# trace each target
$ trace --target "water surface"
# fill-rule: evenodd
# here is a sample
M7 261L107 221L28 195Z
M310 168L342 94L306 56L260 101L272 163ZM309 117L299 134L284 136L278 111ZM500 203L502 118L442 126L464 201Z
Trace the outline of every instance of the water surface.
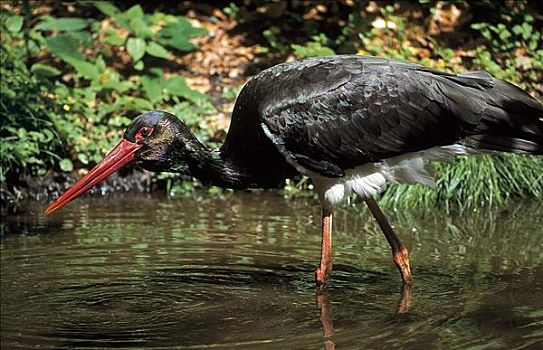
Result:
M24 214L2 218L1 258L1 349L53 348L228 349L506 349L543 348L543 209L538 204L521 204L498 211L487 211L450 215L442 213L406 213L386 212L410 251L415 283L410 300L402 299L400 277L392 263L388 245L364 205L338 210L334 218L334 271L328 292L317 294L312 281L320 250L320 209L315 201L288 201L270 192L233 194L225 198L171 199L148 195L88 196L78 200L58 213L46 218L42 213L46 203L27 203ZM397 313L399 303L411 305L406 313Z

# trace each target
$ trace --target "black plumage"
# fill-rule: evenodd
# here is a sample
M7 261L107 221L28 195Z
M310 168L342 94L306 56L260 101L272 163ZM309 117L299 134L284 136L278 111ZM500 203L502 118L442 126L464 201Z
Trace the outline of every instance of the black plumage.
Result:
M341 177L345 170L370 162L375 162L408 152L414 152L437 146L459 143L481 150L543 154L543 106L521 89L492 77L486 72L474 72L463 74L449 74L429 69L420 65L380 58L346 55L315 58L275 66L255 76L240 93L233 112L231 127L221 151L226 157L237 158L247 163L260 164L265 156L276 162L282 162L268 142L269 138L282 154L309 170L328 177Z

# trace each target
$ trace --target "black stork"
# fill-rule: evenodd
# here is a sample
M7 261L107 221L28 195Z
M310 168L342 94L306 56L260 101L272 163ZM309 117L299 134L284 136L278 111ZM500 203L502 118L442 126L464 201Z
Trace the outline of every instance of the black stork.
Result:
M126 164L133 162L147 170L175 172L191 175L206 183L233 189L276 187L289 177L304 174L312 179L322 205L322 243L320 264L315 275L317 286L324 287L332 270L332 209L353 191L364 199L390 244L394 261L406 286L412 282L408 252L389 224L373 197L384 189L387 182L433 184L432 161L447 161L456 155L509 152L543 155L543 105L518 87L495 78L484 72L453 74L433 70L420 65L382 58L353 55L343 55L307 59L278 65L263 71L249 81L237 97L225 143L219 150L211 150L201 143L178 118L166 112L154 111L138 115L126 130L123 139L101 162L46 209L47 214L59 209Z

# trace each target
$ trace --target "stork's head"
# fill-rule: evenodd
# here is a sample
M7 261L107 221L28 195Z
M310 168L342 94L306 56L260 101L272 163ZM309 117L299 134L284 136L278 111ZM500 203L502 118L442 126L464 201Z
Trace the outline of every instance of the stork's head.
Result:
M190 151L195 139L185 125L174 115L161 111L152 111L137 116L127 128L120 143L112 150L91 170L45 210L49 214L63 207L70 202L81 195L113 173L130 163L134 163L149 171L172 171L184 173L188 172L188 166L184 161L186 153Z

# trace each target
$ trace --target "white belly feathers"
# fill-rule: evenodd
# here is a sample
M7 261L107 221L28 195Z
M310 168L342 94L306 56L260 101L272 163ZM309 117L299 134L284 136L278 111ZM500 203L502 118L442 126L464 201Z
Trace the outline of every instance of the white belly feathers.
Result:
M461 145L451 145L436 147L422 151L409 153L386 159L378 163L369 163L345 171L345 176L341 178L332 178L324 177L302 168L298 164L297 168L312 179L323 205L333 208L353 192L364 198L371 197L381 192L385 189L387 181L412 184L419 183L429 186L434 186L434 169L431 162L438 161L449 161L456 155L474 154L473 150Z

